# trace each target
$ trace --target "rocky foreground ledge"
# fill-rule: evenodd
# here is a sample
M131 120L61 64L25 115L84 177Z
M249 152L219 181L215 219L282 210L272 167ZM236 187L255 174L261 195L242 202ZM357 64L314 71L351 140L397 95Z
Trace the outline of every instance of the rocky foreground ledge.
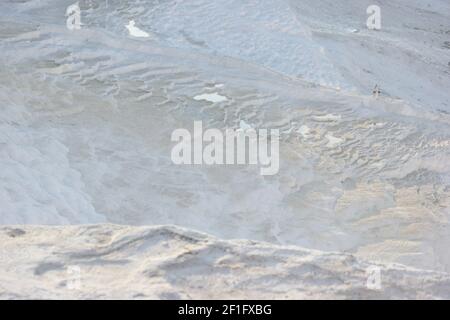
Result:
M113 225L89 225L85 226L6 226L0 228L0 299L107 299L111 298L128 299L282 299L385 299L450 299L450 274L414 269L399 265L365 262L349 254L320 252L292 246L287 247L245 240L222 240L200 233L172 226L133 227ZM382 280L378 287L369 281L374 269L379 271Z

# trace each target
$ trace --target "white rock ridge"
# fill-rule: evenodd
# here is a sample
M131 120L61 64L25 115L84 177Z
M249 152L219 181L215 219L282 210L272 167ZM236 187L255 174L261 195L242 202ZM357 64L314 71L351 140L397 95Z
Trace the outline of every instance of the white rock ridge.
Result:
M0 227L1 256L0 263L0 299L54 299L58 298L71 299L182 299L223 299L227 298L266 299L403 299L407 298L450 299L450 274L440 273L409 268L402 265L371 263L356 258L350 254L321 252L293 246L278 246L271 244L246 240L222 240L203 234L172 226L132 227L113 225L92 225L84 226L46 227L42 226L10 227ZM379 267L381 280L379 289L372 289L367 285L368 277L367 270Z

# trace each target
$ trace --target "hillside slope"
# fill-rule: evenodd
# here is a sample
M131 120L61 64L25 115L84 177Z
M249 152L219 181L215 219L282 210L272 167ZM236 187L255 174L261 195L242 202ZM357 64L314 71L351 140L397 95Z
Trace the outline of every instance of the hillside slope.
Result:
M57 229L36 227L37 238L31 237L29 245L59 229L63 237L68 230L83 230L68 225L99 224L92 230L110 230L108 223L131 226L124 229L132 233L141 226L172 225L205 233L234 246L233 238L261 241L280 246L297 246L314 250L351 254L362 261L381 261L386 264L397 263L432 272L450 273L450 143L450 2L442 0L403 0L381 1L382 27L379 31L366 29L367 7L373 1L241 0L220 1L202 0L181 1L131 0L80 0L81 30L68 30L65 11L75 0L3 0L0 4L0 222L3 226L32 225L55 225ZM261 176L258 165L213 166L175 165L171 159L171 133L180 127L192 131L194 121L203 121L203 128L238 129L243 122L256 129L280 129L280 170L275 176ZM444 297L438 287L423 291L433 297ZM375 100L371 91L376 83L381 86L381 96ZM17 260L13 256L4 262L11 267ZM3 295L14 292L14 287L12 281ZM220 101L207 101L207 96L220 97ZM345 293L353 297L359 289ZM318 294L329 294L319 288Z

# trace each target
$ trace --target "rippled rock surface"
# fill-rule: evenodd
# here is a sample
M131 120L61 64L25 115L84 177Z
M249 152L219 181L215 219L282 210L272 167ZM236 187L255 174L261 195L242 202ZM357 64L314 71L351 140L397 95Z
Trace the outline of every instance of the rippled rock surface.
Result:
M220 245L235 247L234 239L264 241L279 246L299 246L314 250L344 252L364 260L396 263L433 272L450 272L450 165L450 52L447 44L450 31L450 5L444 1L392 1L382 6L382 30L372 31L365 26L368 1L347 1L345 5L331 1L274 0L260 1L210 1L80 0L81 30L67 29L65 11L72 1L3 0L0 6L0 223L4 225L69 225L110 223L135 226L172 224L214 235ZM171 134L177 127L192 130L193 122L202 120L205 128L239 128L241 122L255 128L280 129L280 170L276 176L260 176L258 166L182 166L171 163ZM203 249L204 259L211 251L211 269L218 265L215 249ZM437 287L423 291L431 297L445 297ZM371 96L373 86L378 83L383 91L377 100ZM340 294L311 288L312 292L330 297ZM358 297L359 288L350 293L344 290L343 297ZM193 260L192 270L203 268L201 260ZM36 232L53 234L57 229L38 228ZM247 258L238 254L236 265L245 264ZM84 229L55 227L65 232ZM122 270L120 263L104 267ZM48 289L44 295L63 295ZM302 293L288 293L288 297L302 297ZM291 259L283 254L272 261ZM57 257L56 265L66 265ZM409 296L406 290L398 296Z

